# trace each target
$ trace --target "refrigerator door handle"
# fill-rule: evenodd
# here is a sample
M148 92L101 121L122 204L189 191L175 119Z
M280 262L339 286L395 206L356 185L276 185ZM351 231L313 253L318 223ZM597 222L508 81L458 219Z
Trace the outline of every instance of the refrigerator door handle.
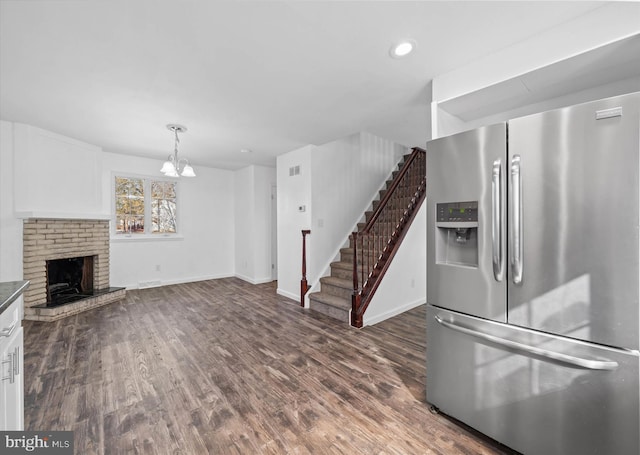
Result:
M510 349L541 357L574 367L591 370L613 370L618 367L618 363L614 361L586 359L548 350L507 339L458 325L454 322L446 321L436 315L435 320L443 326L456 331L487 341L491 342Z
M522 227L522 209L521 163L521 157L518 155L514 155L511 161L511 204L509 230L510 228L510 258L513 282L516 284L522 283L523 271L523 250Z
M493 162L492 177L492 250L493 272L495 280L499 282L503 281L504 265L504 261L502 247L502 202L501 163L501 159L497 159Z

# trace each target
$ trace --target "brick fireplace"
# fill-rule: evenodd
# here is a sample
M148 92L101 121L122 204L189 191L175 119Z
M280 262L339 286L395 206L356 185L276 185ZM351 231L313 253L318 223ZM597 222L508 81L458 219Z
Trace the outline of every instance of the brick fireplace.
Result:
M31 218L23 221L23 269L24 279L30 281L30 288L24 293L25 319L44 321L53 321L116 301L125 297L125 288L111 288L109 282L109 220L54 219ZM47 274L47 265L63 259L72 261L76 258L91 258L91 290L79 300L70 303L52 304Z

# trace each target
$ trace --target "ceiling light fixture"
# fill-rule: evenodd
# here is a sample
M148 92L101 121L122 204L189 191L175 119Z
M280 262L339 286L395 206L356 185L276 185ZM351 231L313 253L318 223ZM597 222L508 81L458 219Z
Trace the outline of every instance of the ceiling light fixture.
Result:
M408 39L395 44L391 48L389 52L392 58L400 58L404 57L413 51L416 47L416 41Z
M175 142L173 155L169 155L167 159L164 163L160 172L169 177L177 177L181 176L188 177L195 177L196 175L192 167L187 159L178 159L178 142L179 144L178 132L182 133L188 131L185 126L174 124L168 124L166 129L173 131L175 136Z

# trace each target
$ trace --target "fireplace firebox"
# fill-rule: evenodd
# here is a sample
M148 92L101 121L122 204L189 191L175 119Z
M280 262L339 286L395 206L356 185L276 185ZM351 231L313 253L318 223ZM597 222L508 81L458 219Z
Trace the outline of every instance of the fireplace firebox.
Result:
M46 260L47 288L46 286L47 297L47 306L55 306L64 304L83 299L93 293L93 278L94 272L93 268L94 256L85 256L60 259L50 260Z

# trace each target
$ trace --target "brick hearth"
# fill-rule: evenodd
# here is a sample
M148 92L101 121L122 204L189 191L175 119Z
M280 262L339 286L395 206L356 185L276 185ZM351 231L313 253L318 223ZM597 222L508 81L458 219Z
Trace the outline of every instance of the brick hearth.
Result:
M23 269L24 279L30 281L30 288L24 293L25 319L45 321L52 321L116 301L125 297L125 289L119 289L101 293L110 289L109 280L109 220L81 220L32 218L24 221L23 228ZM46 260L71 258L79 256L94 256L94 288L100 295L89 297L80 301L51 308L33 308L47 303L46 284Z

